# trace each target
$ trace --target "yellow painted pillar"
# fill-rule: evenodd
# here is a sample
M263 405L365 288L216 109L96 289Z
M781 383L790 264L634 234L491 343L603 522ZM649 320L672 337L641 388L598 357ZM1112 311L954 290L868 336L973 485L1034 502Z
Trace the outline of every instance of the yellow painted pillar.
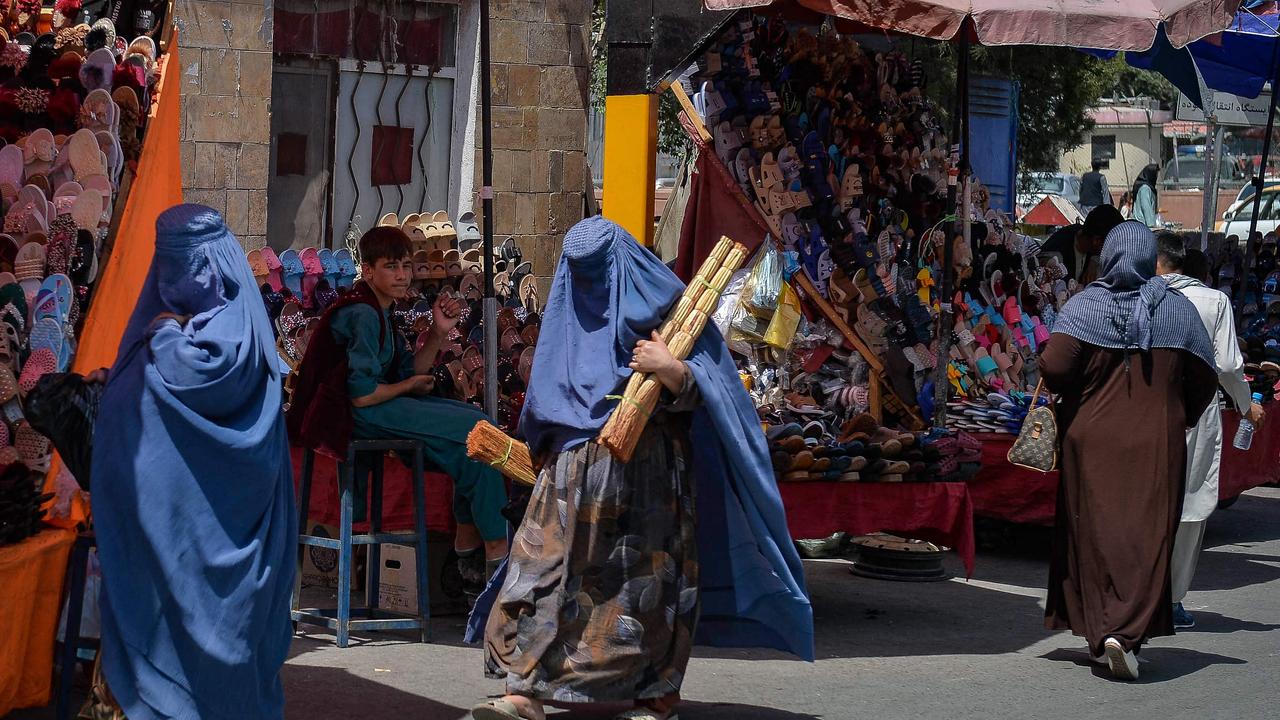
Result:
M605 113L603 215L626 229L645 246L652 246L654 231L654 194L655 190L659 96L654 94L635 95L609 95L606 99Z

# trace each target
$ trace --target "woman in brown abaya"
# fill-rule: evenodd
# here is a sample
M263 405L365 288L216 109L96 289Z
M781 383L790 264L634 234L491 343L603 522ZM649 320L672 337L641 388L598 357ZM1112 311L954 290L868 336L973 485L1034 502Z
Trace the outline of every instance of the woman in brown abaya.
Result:
M1068 629L1087 638L1092 658L1108 665L1119 679L1137 679L1136 651L1149 638L1173 634L1169 569L1174 538L1181 511L1185 458L1185 430L1199 418L1217 390L1212 345L1190 302L1155 275L1156 243L1154 235L1140 223L1126 222L1111 230L1101 256L1101 277L1065 306L1039 359L1045 384L1059 396L1058 420L1061 443L1061 473L1045 625L1051 629Z

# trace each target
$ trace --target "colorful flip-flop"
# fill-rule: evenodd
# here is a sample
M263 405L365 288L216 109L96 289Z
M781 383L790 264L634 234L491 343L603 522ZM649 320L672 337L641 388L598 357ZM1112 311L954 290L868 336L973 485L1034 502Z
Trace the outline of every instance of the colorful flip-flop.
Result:
M358 275L353 255L349 249L344 248L335 252L334 256L339 265L340 271L337 287L342 288L350 288Z
M331 248L320 248L317 253L323 269L325 279L328 280L330 287L336 289L342 272L340 264Z
M62 324L51 318L45 318L33 324L29 339L30 350L33 354L43 348L49 350L57 362L56 373L65 371L70 359L70 350L64 334Z
M284 287L282 275L282 271L283 267L280 259L271 247L266 246L259 251L267 270L266 282L274 292L281 292Z
M279 255L279 259L282 265L282 278L284 286L294 293L295 297L302 298L303 284L303 279L306 273L304 264L297 251L289 249Z

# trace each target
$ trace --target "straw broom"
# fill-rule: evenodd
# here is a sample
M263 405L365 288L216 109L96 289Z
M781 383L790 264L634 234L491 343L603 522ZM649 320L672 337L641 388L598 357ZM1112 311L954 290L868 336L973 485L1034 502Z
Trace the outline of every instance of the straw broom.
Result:
M730 279L746 260L747 249L726 237L721 238L658 332L677 361L686 359L704 328L709 317L713 314ZM620 462L629 462L660 395L661 384L653 375L645 373L634 373L629 380L620 402L611 414L598 439Z
M492 466L502 474L515 482L529 486L533 486L537 480L527 445L510 437L489 422L482 420L476 424L467 437L467 454L472 459Z

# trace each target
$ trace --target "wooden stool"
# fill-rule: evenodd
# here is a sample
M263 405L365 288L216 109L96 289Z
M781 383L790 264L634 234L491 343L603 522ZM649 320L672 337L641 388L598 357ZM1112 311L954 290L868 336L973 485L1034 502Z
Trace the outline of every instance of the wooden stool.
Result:
M427 530L425 517L423 444L419 441L395 439L351 440L346 460L338 465L338 480L340 495L339 539L306 535L311 484L316 454L310 448L305 452L299 499L299 561L293 601L293 622L320 625L335 631L337 647L347 648L351 629L388 630L419 629L419 642L430 642L430 625ZM377 608L382 544L393 544L416 548L417 616L408 617ZM408 534L382 533L383 459L389 450L411 454L415 532ZM338 552L337 609L300 609L302 559L307 547L332 549ZM357 458L372 462L371 475L370 534L352 535L354 491ZM365 592L365 607L352 609L350 600L353 546L368 544L370 573Z

